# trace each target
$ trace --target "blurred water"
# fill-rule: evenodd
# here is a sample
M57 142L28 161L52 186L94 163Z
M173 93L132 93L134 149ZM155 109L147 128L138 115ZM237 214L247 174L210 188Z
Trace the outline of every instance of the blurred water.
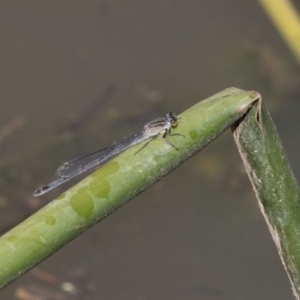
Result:
M31 212L24 203L25 194L52 178L56 165L81 153L92 151L137 128L153 118L164 115L167 110L179 113L198 101L227 87L234 86L261 92L275 120L296 174L300 172L298 157L299 68L291 54L256 1L183 0L164 0L158 1L132 0L89 1L46 1L0 2L1 69L0 76L1 107L0 114L0 130L19 115L26 120L24 126L14 132L0 144L0 167L8 174L17 190L24 186L22 193L9 190L2 192L0 199L4 199L1 215L2 232ZM147 191L42 263L39 267L67 279L71 269L83 265L88 271L94 286L95 299L197 299L212 300L293 299L289 283L261 214L229 132ZM100 96L95 117L82 125L81 136L74 138L71 124L75 117L79 118ZM35 279L27 273L0 293L3 299L13 299L16 288ZM28 158L36 150L37 160L28 159L23 169L28 171L19 177L17 166L25 151ZM113 84L116 93L105 99L100 97ZM56 135L61 137L54 143L43 142ZM41 174L35 170L44 163Z

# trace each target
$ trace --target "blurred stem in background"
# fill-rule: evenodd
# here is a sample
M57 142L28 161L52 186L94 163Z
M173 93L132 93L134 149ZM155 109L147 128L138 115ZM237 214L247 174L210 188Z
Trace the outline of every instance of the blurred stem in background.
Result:
M262 6L272 20L286 42L296 57L296 58L300 65L300 20L299 15L296 9L290 0L259 0Z

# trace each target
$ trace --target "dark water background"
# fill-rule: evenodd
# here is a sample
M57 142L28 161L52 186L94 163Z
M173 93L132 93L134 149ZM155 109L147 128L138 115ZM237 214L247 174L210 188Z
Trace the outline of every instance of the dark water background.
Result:
M0 227L1 235L64 190L66 186L39 199L33 199L30 192L54 178L54 171L61 162L98 148L142 126L145 122L171 111L180 113L202 99L231 86L260 92L273 117L289 157L297 178L300 174L299 147L300 67L256 0L237 0L125 0L89 1L1 1L0 6L0 105ZM39 287L48 291L59 289L59 282L72 281L79 290L74 299L129 299L138 300L165 299L238 300L293 299L288 280L244 170L230 132L227 133L155 185L39 265L38 269L56 276L58 283L48 285L31 271L0 292L0 299L17 299L15 293L30 286L35 294Z

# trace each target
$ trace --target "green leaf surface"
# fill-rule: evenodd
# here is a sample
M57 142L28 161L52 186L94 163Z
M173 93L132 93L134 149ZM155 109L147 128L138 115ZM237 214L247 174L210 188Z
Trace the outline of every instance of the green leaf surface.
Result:
M234 130L234 136L239 150L245 165L249 177L259 202L261 210L265 218L282 261L289 276L296 298L300 299L300 209L300 194L299 187L290 166L275 126L265 106L260 107L261 103L257 102L251 109L242 122L240 122ZM261 114L257 113L261 110Z

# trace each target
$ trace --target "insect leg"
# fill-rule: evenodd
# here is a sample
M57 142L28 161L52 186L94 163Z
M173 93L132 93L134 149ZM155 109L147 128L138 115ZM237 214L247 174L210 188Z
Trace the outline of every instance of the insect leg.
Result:
M160 134L158 134L156 135L152 137L150 137L152 138L148 140L138 151L134 153L135 155L143 149L155 138Z
M171 133L170 131L169 135L172 136L180 136L184 137L186 136L179 133Z
M168 131L166 130L163 135L162 138L162 140L166 143L171 146L178 151L179 149L169 141L166 139L166 135L171 133L169 132L171 131Z

